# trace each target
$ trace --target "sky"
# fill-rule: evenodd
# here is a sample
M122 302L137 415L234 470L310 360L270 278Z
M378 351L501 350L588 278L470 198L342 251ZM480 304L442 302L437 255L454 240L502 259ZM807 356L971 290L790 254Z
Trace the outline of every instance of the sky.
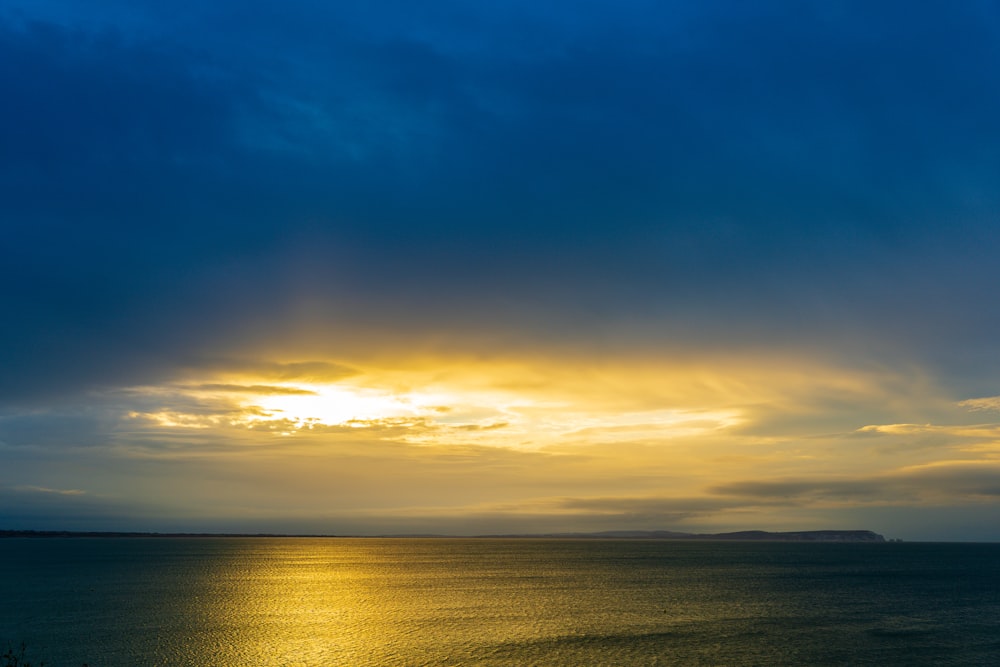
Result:
M62 0L0 2L0 519L0 528L19 529L395 534L478 534L658 529L683 531L865 529L908 540L1000 540L1000 127L1000 10L995 3L733 1L405 2Z

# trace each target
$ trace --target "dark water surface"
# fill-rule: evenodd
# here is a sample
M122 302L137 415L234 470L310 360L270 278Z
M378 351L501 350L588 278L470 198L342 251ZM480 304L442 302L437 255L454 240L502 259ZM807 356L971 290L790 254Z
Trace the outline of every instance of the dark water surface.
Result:
M27 659L55 667L215 666L538 665L1000 665L1000 544L829 544L493 539L170 538L13 538L0 541L0 653L8 643L28 643Z

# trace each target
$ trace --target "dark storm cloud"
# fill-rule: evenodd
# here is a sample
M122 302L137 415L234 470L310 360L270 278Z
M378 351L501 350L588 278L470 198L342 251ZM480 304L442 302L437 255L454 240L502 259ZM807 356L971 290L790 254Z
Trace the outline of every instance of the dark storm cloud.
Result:
M857 352L874 340L903 338L896 346L933 358L959 342L973 350L1000 321L989 293L998 280L995 183L1000 175L998 16L992 4L971 2L945 9L897 4L723 3L701 8L657 3L473 6L462 3L370 3L352 8L304 3L177 3L167 13L155 4L51 3L13 7L0 16L0 82L8 102L0 107L0 221L0 302L6 323L0 332L0 397L29 399L101 384L155 382L231 337L277 335L305 308L322 324L335 323L345 341L355 323L417 335L442 331L584 339L596 328L654 343L696 341L702 344L813 339Z

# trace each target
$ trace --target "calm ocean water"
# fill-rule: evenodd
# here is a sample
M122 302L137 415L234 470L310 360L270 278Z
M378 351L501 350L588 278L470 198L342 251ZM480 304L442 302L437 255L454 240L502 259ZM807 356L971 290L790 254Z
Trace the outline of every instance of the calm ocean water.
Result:
M551 665L1000 665L1000 544L834 544L456 539L195 538L123 539L0 539L0 644L27 642L27 659L54 667L212 666Z

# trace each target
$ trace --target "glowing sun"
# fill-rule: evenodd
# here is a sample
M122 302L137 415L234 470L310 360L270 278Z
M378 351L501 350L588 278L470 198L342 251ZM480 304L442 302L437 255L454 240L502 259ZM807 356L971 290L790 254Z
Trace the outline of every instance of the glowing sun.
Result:
M286 419L300 426L310 423L333 425L414 416L423 412L408 397L375 390L352 387L321 385L300 385L293 388L304 391L300 393L276 394L259 397L254 404L263 411L260 420Z

